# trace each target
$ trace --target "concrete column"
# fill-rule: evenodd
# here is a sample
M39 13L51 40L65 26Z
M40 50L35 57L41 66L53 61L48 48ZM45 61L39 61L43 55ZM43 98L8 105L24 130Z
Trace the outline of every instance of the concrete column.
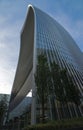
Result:
M36 89L34 76L33 74L33 82L32 95L32 100L31 113L31 125L36 124Z
M31 113L31 125L36 124L36 91L33 91L32 89L32 100Z

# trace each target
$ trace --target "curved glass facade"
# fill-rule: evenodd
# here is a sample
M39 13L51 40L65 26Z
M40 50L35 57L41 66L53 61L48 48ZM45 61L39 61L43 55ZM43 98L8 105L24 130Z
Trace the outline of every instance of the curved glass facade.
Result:
M48 15L36 8L36 23L37 25L36 42L38 50L43 51L45 51L47 56L49 60L49 62L54 60L62 68L67 68L68 72L73 76L74 83L78 86L79 89L81 94L83 94L83 59L82 53L78 47L75 42L66 30L56 21L52 18L48 16Z
M66 30L56 21L48 15L42 11L35 7L31 6L29 6L29 10L23 27L21 34L21 46L19 59L17 69L13 87L12 90L10 104L9 110L11 113L23 99L26 95L31 89L34 91L34 79L33 79L35 67L36 67L36 59L38 54L45 53L47 57L49 63L49 65L51 61L55 61L61 68L67 68L68 71L70 75L72 75L74 83L77 85L82 96L83 94L83 55L79 48L76 44L75 42ZM82 115L82 112L79 107L80 114L81 113ZM75 109L79 109L74 107L70 109Z

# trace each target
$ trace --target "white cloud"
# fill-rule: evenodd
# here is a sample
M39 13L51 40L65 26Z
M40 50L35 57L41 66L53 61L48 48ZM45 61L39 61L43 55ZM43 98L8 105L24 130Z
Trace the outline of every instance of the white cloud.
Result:
M18 22L13 24L15 25L12 25L6 21L9 20L5 18L5 20L3 16L2 18L1 16L2 20L0 20L0 93L10 93L11 91L11 89L12 87L15 74L17 62L19 53L20 39L20 27L21 21L16 21Z
M15 78L14 77L15 70L9 69L11 70L7 70L7 69L3 67L4 68L0 67L0 93L4 93L4 92L8 94L11 92L11 87L12 89L11 85L12 87L13 81L11 81Z

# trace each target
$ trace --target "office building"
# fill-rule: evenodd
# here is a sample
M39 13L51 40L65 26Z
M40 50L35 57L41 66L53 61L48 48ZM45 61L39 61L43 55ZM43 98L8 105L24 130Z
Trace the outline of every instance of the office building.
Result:
M13 86L12 90L10 103L9 110L10 114L16 108L25 97L30 90L32 89L32 102L31 119L31 121L33 125L36 121L36 87L34 81L34 74L36 69L37 61L37 55L43 53L43 51L46 55L49 62L54 60L61 68L66 68L69 74L73 76L73 80L79 90L81 95L83 96L83 55L81 51L73 39L67 31L55 20L47 14L39 9L31 5L29 5L28 8L28 12L25 20L24 25L21 32L21 38L20 36L21 41L19 59L17 69ZM72 118L75 113L77 116L81 115L82 116L83 114L81 109L79 105L79 107L75 107L75 104L73 104L73 108L69 103L70 106L69 107Z

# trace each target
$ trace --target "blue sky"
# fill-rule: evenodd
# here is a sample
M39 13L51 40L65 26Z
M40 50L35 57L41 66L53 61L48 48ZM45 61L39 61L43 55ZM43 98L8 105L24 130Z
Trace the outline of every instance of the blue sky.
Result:
M10 93L13 84L16 68L19 54L20 42L20 32L26 16L28 3L34 5L50 15L60 23L72 36L81 50L82 52L83 50L83 0L0 0L0 93Z

